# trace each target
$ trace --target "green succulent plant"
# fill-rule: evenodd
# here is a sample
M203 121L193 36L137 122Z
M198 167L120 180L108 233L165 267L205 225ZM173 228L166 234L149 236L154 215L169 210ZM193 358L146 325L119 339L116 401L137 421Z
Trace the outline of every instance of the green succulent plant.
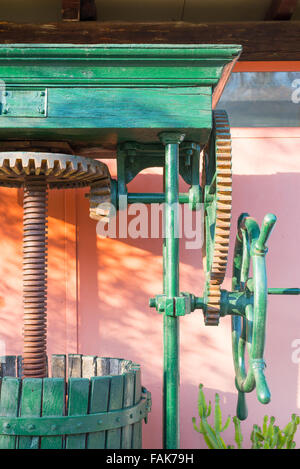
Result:
M194 428L197 432L202 434L205 442L209 449L243 449L243 437L241 429L240 421L236 415L232 418L228 416L224 426L222 422L223 420L219 395L215 393L215 401L213 425L210 424L207 419L211 416L212 410L211 401L207 404L203 390L203 385L199 384L198 402L199 424L197 425L195 416L192 420ZM275 417L264 416L262 427L253 424L253 429L251 435L251 440L252 444L251 449L294 449L296 445L294 437L300 422L300 417L293 413L290 421L283 430L275 425ZM236 446L226 444L221 435L229 426L232 420L235 431L235 440Z

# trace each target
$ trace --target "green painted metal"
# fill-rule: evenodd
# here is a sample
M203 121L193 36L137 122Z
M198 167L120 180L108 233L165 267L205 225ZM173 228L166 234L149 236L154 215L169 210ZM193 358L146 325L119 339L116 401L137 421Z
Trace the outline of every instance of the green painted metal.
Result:
M298 288L268 288L268 294L273 295L299 295L300 293L300 289Z
M179 448L179 321L173 311L174 298L179 296L179 234L178 213L179 157L179 144L184 140L184 135L180 133L166 133L160 134L161 141L165 146L165 176L164 180L165 194L165 208L164 215L165 233L164 266L164 289L167 300L169 300L169 307L173 312L173 316L169 312L164 315L164 387L163 391L164 411L163 440L165 449Z
M239 394L252 391L256 387L258 400L263 403L269 403L271 396L264 374L265 363L263 353L264 353L267 303L267 282L265 261L266 247L266 242L276 221L276 216L269 214L264 219L261 230L255 220L245 215L240 217L235 249L235 257L233 275L233 287L237 290L243 290L248 279L251 259L253 266L253 305L246 305L246 317L242 319L238 316L232 316L233 355L236 377L236 384ZM238 416L241 419L246 417L247 413L244 399L240 394L238 409ZM249 363L249 369L247 373L245 362L245 349L248 343Z
M147 204L156 203L164 203L165 201L165 194L163 193L128 193L127 198L128 204L139 203ZM178 198L178 200L180 204L184 204L189 203L190 199L189 194L187 193L179 193Z

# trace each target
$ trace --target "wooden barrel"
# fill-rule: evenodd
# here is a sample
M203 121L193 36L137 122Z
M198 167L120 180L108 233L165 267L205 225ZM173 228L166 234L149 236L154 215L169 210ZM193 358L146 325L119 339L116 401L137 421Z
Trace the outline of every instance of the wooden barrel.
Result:
M138 449L142 447L142 420L146 419L151 406L151 396L141 385L141 373L140 366L128 360L75 354L69 354L68 358L64 355L53 355L51 361L51 370L50 377L42 378L22 378L22 356L10 356L0 357L0 379L1 383L0 406L0 449L115 449Z

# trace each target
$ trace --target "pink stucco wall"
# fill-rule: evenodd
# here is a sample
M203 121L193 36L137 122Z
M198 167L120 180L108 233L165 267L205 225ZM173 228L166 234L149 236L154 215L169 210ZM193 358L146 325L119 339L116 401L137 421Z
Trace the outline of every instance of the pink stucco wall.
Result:
M84 197L85 190L65 192L51 191L49 199L49 353L63 353L74 352L132 359L142 365L143 383L152 393L153 406L148 425L144 426L144 448L161 448L162 379L162 317L148 307L148 298L161 292L162 273L161 240L129 239L102 239L96 236L96 223L88 217L88 201ZM240 212L247 211L261 222L265 213L274 212L279 218L270 240L267 261L270 286L300 286L299 265L300 260L299 247L300 218L298 212L300 189L300 129L233 129L233 221L229 266L224 287L229 289L236 222ZM205 447L200 436L193 430L191 419L197 415L197 396L199 382L204 384L208 398L213 399L215 392L219 392L224 415L235 413L236 398L231 351L230 318L223 318L218 328L204 327L202 313L196 312L181 319L181 448L198 448ZM267 375L272 393L272 402L266 407L258 403L254 395L249 397L249 419L242 424L246 441L252 424L261 422L264 414L275 415L277 423L284 426L293 412L300 413L300 384L297 348L300 348L300 310L299 297L269 297L267 340L266 347ZM0 210L0 339L1 355L22 353L22 311L21 288L22 219L21 194L16 190L2 188ZM203 276L201 252L185 250L183 239L181 243L180 291L190 291L201 296L203 287ZM158 170L144 171L130 185L130 191L161 191L161 177ZM233 429L228 429L225 437L228 443L233 443ZM115 161L109 161L112 173L115 174ZM300 431L297 440L300 446Z

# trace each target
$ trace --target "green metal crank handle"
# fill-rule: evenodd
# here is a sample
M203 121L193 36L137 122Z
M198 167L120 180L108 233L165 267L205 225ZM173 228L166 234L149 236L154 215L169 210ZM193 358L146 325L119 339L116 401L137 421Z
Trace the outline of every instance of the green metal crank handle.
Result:
M276 216L273 214L269 213L264 217L260 231L259 237L258 238L255 243L254 247L255 251L258 251L263 253L266 252L266 244L269 237L273 229L276 222Z

